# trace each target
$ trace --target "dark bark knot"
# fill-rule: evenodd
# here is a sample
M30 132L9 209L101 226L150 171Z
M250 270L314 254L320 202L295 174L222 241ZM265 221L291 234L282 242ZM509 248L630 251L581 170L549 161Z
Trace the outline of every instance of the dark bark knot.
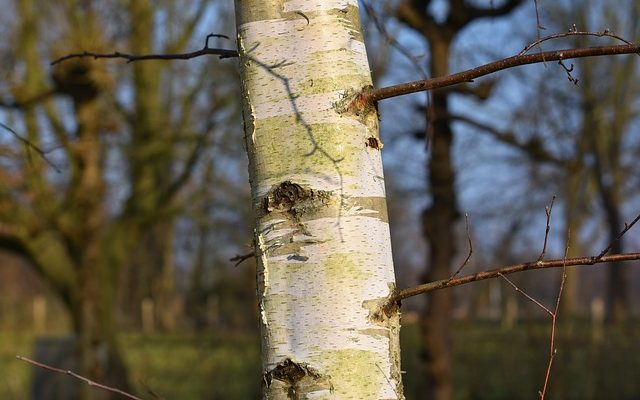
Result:
M382 142L377 138L372 136L372 137L367 138L365 142L366 146L377 150L381 150L384 146Z
M330 197L329 192L319 190L307 189L296 183L289 181L285 181L271 189L264 201L264 207L267 212L289 212L295 216L305 212L314 210L326 204Z
M324 376L304 363L297 363L288 358L279 363L271 370L264 373L263 378L263 384L270 387L274 380L282 382L286 387L288 398L293 399L304 398L304 393L320 388L325 388L333 391L329 376Z

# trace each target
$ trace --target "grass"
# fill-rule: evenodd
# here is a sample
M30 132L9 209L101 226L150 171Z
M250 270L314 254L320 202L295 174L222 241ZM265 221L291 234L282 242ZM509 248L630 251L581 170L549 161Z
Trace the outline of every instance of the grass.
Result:
M140 396L149 399L155 398L147 393L147 387L164 399L246 399L259 398L260 386L259 346L257 338L245 335L156 335L126 334L121 339L122 348L131 372L131 380ZM455 372L454 377L455 399L535 399L543 381L548 358L548 346L549 324L545 322L522 324L510 330L501 329L499 324L458 322L453 327L454 336ZM605 331L605 339L599 343L592 342L588 322L575 322L570 325L560 325L557 339L558 354L555 361L549 395L549 399L640 399L640 356L640 325L629 326L624 329L610 328ZM31 334L0 332L0 398L9 400L29 398L31 366L14 358L16 354L31 356L35 336ZM419 341L420 335L418 326L403 327L403 362L405 390L408 399L419 398L425 387L420 361Z
M501 329L498 323L454 323L454 399L465 399L536 399L543 383L549 356L550 323L542 321L520 325L510 330ZM592 342L589 322L574 321L570 324L559 325L556 340L557 354L554 361L548 395L548 399L640 399L640 356L640 327L636 325L623 328L607 328L603 342L598 343ZM403 340L403 368L408 371L405 375L405 393L408 399L419 398L426 387L420 366L420 354L411 350L416 348L421 334L417 326L404 327Z

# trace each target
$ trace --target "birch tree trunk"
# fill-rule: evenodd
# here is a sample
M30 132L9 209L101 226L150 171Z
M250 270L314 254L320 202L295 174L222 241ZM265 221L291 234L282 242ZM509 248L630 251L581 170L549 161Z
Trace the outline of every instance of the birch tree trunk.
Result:
M288 1L236 0L237 27L243 85L245 138L248 153L253 206L256 218L255 245L258 262L258 291L262 332L264 398L272 399L338 398L343 399L403 399L399 363L399 309L381 309L395 287L378 132L378 116L375 109L353 113L347 107L355 93L371 82L356 0L294 0Z

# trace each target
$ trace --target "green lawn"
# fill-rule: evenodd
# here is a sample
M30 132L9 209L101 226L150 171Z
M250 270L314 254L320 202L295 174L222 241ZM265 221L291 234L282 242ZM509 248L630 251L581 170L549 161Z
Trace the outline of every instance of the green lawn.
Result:
M152 335L129 334L122 337L123 350L130 368L132 381L139 395L148 399L155 398L145 392L149 388L166 400L227 399L244 399L259 398L260 383L259 348L257 338L238 335L228 337L217 335ZM504 330L494 323L456 323L454 327L456 399L536 399L544 377L548 356L548 338L549 324L542 323L522 324L511 330ZM575 323L572 327L560 326L557 339L558 353L554 364L549 399L640 399L640 326L607 330L604 341L595 345L591 340L588 323ZM14 358L16 354L30 356L34 335L21 333L0 333L0 399L28 399L31 366ZM424 387L417 347L420 332L416 326L403 327L403 366L407 399L417 398Z
M522 324L510 330L501 329L497 323L458 323L454 325L454 372L455 399L493 399L536 399L543 383L549 357L549 340L550 322L541 322ZM640 325L630 326L623 329L608 328L601 344L592 342L590 327L586 322L574 322L571 326L559 324L555 338L557 353L554 360L549 389L549 399L640 399ZM419 364L419 351L414 351L419 339L419 330L414 326L405 328L403 334L403 369L409 372L404 375L407 399L418 398L424 386Z

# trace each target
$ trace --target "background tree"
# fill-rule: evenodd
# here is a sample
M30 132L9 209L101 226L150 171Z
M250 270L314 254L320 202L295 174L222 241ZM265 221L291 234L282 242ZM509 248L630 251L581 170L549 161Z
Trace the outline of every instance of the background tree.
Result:
M637 147L631 131L636 117L629 107L637 96L637 89L631 83L623 84L615 79L604 81L598 78L605 75L621 79L637 74L636 59L609 58L586 60L565 66L574 70L569 74L562 75L562 68L530 69L508 72L506 79L509 83L509 89L497 87L495 99L507 98L507 104L485 106L483 112L490 115L504 113L504 108L519 103L508 123L486 122L480 117L455 115L454 119L478 138L463 144L467 147L482 148L484 141L494 141L509 148L504 158L513 172L513 179L506 179L500 191L510 190L509 203L513 204L513 197L524 199L514 216L524 217L521 226L530 227L540 216L526 211L539 209L554 195L558 195L556 217L564 219L565 238L570 229L570 255L582 254L596 242L624 244L613 240L629 213L624 211L637 195L628 183L634 180L634 168L628 161ZM617 26L615 34L628 38L638 37L634 25L628 22L637 12L635 4L627 4L612 11L605 2L593 1L585 8L583 2L559 2L543 9L548 15L544 24L549 31L562 32L568 21L576 23L570 30L601 32L608 26ZM607 297L607 318L612 321L623 321L628 311L627 286L630 281L619 276L625 271L612 267L606 285L593 282L599 272L579 273L579 269L570 269L563 303L565 312L584 314L588 308L588 302L597 297ZM559 42L554 46L592 46L606 42L609 38L573 35ZM478 163L495 164L497 159L494 150L479 159ZM465 173L465 182L477 181L482 173ZM530 235L530 230L524 228L516 237L516 244ZM513 101L507 92L520 92L519 100ZM594 230L594 226L606 226L607 234ZM506 205L497 200L492 208L503 209ZM521 89L513 89L519 82L526 82ZM576 85L567 80L567 76L578 81ZM607 286L607 294L597 288ZM592 289L579 291L580 287Z
M332 282L333 274L318 280L314 279L318 271L325 270L331 272L335 264L331 258L325 263L323 250L331 249L331 254L345 255L338 260L341 268L351 261L365 259L368 268L375 268L377 263L370 260L372 252L361 254L362 247L355 242L370 243L371 227L383 227L380 236L375 236L383 243L375 249L388 256L388 236L386 232L387 218L378 218L384 208L384 202L380 200L381 190L366 192L374 186L367 186L367 179L356 179L356 184L350 184L354 171L361 174L367 171L374 171L373 179L381 187L381 174L376 173L379 166L378 153L382 145L374 131L363 136L353 128L362 125L368 128L376 128L372 104L366 103L368 94L382 91L366 91L348 108L349 100L357 94L357 89L368 82L368 78L353 78L359 74L351 74L343 81L340 74L349 70L353 60L348 61L339 72L333 73L331 69L335 54L312 46L319 45L340 48L339 56L359 54L361 60L352 64L366 67L360 49L362 38L353 28L358 17L355 7L318 13L316 9L308 10L303 5L301 10L287 8L275 10L264 8L242 9L240 15L241 22L247 22L239 28L243 34L248 34L241 43L254 44L240 49L244 57L242 66L248 74L244 80L248 89L246 97L245 120L249 133L247 137L252 162L256 165L252 179L254 186L254 207L258 215L258 226L256 240L262 271L262 319L265 336L265 360L263 378L266 390L278 395L291 395L295 392L318 391L330 391L337 386L340 393L362 378L361 371L366 374L367 390L382 392L400 397L396 342L397 328L395 301L391 302L379 312L387 294L395 295L388 286L381 285L389 276L389 256L383 264L385 279L357 286L363 276L356 274L357 268L347 272L340 268L336 278L349 277L344 280L353 284L344 288L339 284L331 284L332 290L328 294L315 284L319 282ZM127 137L110 151L101 154L102 147L87 154L98 153L100 162L91 164L92 159L77 161L77 170L84 172L83 167L87 164L102 166L98 179L105 193L110 192L112 179L119 176L130 177L123 190L109 198L108 207L104 207L99 200L84 203L77 202L88 217L96 215L102 219L90 219L86 222L98 220L99 226L93 225L83 231L82 245L88 244L102 248L103 244L89 241L97 233L93 231L111 222L113 216L119 217L126 210L134 210L137 218L113 235L121 241L106 242L105 247L112 246L124 251L109 260L125 261L122 265L137 265L144 266L136 277L127 277L126 268L114 275L128 279L133 288L143 287L137 293L133 293L129 298L157 296L157 303L166 305L171 303L162 293L170 293L173 279L162 272L172 270L168 266L175 263L174 273L191 261L194 266L191 273L193 299L204 298L211 299L211 294L202 283L208 258L218 257L221 253L208 251L205 244L214 242L218 236L214 228L198 220L197 215L213 216L214 204L224 204L224 197L215 191L207 190L195 193L193 183L208 182L219 172L215 160L197 161L202 156L197 147L185 146L184 153L174 151L183 143L170 133L165 132L165 126L172 123L171 113L181 108L168 103L168 107L160 107L156 104L140 107L139 111L143 117L147 112L157 113L166 108L172 111L158 117L162 124L153 124L153 118L145 118L139 123L129 119L128 124L139 127L143 140L136 141L138 146L127 148L135 136ZM84 87L95 81L89 80L74 81L65 78L65 74L83 74L88 67L97 68L100 73L111 70L98 68L90 61L86 62L82 60L66 68L59 68L55 82L62 82L63 91L78 103L94 98L104 98ZM319 337L321 346L329 343L328 351L337 351L332 340L339 341L346 328L347 335L363 334L355 342L339 348L343 354L349 354L350 365L360 364L372 367L346 371L339 357L325 357L321 354L326 350L318 347L315 339ZM13 163L14 159L21 160L14 142L3 148L3 154L11 154L7 176L6 204L12 206L20 194L19 177L9 176L15 171L20 171ZM126 115L128 110L137 109L137 104L146 104L143 93L125 91L119 96L114 96L110 99L121 113ZM372 318L356 321L362 325L341 324L342 318L335 318L335 313L328 317L318 311L332 310L332 308L352 310L344 315L364 316L350 308L371 310ZM132 12L148 24L152 20L162 21L163 15L162 9L152 16L149 8L139 4L131 4L129 9L113 8L124 13ZM137 82L158 96L164 96L164 89L154 84L154 80L145 82L146 74L155 74L155 69L140 69L129 82ZM299 65L290 64L289 59L301 64L316 60L325 74L309 82ZM322 32L312 35L313 39L338 27L348 26L348 35L328 35L325 40L291 40L316 32L318 26L323 26ZM56 91L45 91L20 103L8 95L6 105L25 107L36 104ZM296 289L302 284L323 293L322 299L330 299L331 304L320 310L308 304L318 302L318 297ZM193 178L181 184L180 194L173 200L171 195L166 195L166 182L180 182L184 171ZM540 168L533 163L527 163L532 181L544 182L545 177L552 176L547 168ZM196 237L197 257L193 260L183 258L190 237ZM150 271L161 271L157 275L164 277L159 284L141 285L135 283L155 275ZM171 149L164 149L161 144L151 146L147 140L152 140L156 135L154 130L159 130L157 136L172 144ZM33 144L42 145L37 139L50 139L44 130L41 135L31 135L34 139L28 148L32 152L40 151ZM513 139L511 145L534 150L535 140L528 141L525 136L523 142ZM333 220L339 231L338 239L328 234L332 230L321 224ZM168 209L161 208L160 223L155 220L152 213L154 207L165 207L167 203L158 199L169 199ZM178 153L187 154L185 163L165 163L167 157L179 157ZM363 292L362 287L379 289L375 294L377 302L366 302L370 295ZM199 121L206 120L208 99L202 103L195 99L189 109L202 105L205 112ZM109 160L126 160L124 169L110 168ZM163 318L165 329L173 329L171 310ZM136 243L145 242L145 249L135 251L129 243L130 238ZM465 117L455 116L448 112L440 116L452 120L464 121ZM510 253L531 254L530 250L514 248ZM145 194L139 201L130 200L136 186L139 197ZM95 286L95 280L83 269L86 281ZM10 237L5 242L15 250L17 241ZM224 188L234 188L236 180L225 181ZM81 128L90 127L89 122L96 122L92 119L82 120L78 114L77 119L86 123ZM356 133L354 137L336 134L340 130ZM304 324L310 314L314 323L320 322L320 326ZM165 166L155 169L150 164L154 159ZM160 188L160 192L147 197L145 191ZM330 324L331 331L340 333L335 335L322 335ZM335 125L327 124L325 118L330 120L340 114ZM85 255L89 260L96 261L95 251ZM374 346L370 346L369 334L378 339ZM306 145L311 147L310 152L304 154L299 150ZM143 23L139 30L148 34L156 29L145 29ZM354 86L347 93L343 93L343 85ZM272 142L277 133L283 134L276 144ZM366 358L367 355L373 355L375 359L372 365ZM342 37L349 39L341 43L331 41ZM334 103L328 106L327 99L337 96ZM284 312L280 312L277 304L286 304ZM286 157L274 150L287 149ZM364 157L367 162L348 163L348 159L362 161ZM168 181L161 180L162 172L167 172ZM144 35L137 38L143 46L146 40ZM107 129L97 130L100 139ZM266 29L268 35L259 29L275 27L275 31ZM278 56L273 56L272 46L278 49ZM382 328L375 324L382 315ZM342 225L349 228L343 238ZM173 85L169 84L169 96L173 93ZM184 85L177 85L176 92L180 92ZM322 54L318 61L312 57L317 54ZM330 180L333 172L339 180ZM219 287L230 288L229 284L223 283ZM15 136L16 143L26 143ZM78 199L92 197L86 193ZM343 158L339 157L345 150L348 154ZM251 144L255 142L259 143L255 150ZM294 181L283 180L291 175ZM324 108L318 106L317 100L324 104ZM304 165L303 171L297 170L299 165ZM181 208L188 212L183 218ZM362 196L362 191L374 196ZM318 267L310 270L304 268L308 266ZM182 207L182 202L187 203L190 207ZM395 300L403 298L399 292ZM84 11L92 9L85 4ZM87 295L94 291L84 289ZM515 223L509 225L517 227L522 225ZM391 319L387 321L383 318L390 315ZM363 325L369 328L358 331ZM163 38L159 38L159 43L165 43ZM165 221L169 221L167 226L161 226ZM14 216L11 209L7 216ZM101 16L107 8L101 8ZM470 119L466 125L474 125ZM475 123L476 127L481 127L482 123ZM285 224L289 231L281 229ZM352 247L344 251L350 242ZM58 183L64 188L65 181ZM355 355L348 352L361 351ZM109 92L103 89L102 96ZM378 385L369 385L372 380ZM500 136L499 132L494 131L495 136ZM323 172L319 179L318 170ZM267 87L266 97L262 95ZM173 242L173 248L166 249ZM502 138L507 139L509 135L505 134ZM136 163L145 159L146 163ZM353 190L361 190L354 195ZM356 267L362 265L354 261ZM279 35L273 32L290 34ZM357 206L349 208L350 203ZM71 68L80 65L80 69ZM75 118L66 118L71 122ZM189 124L180 124L181 128ZM107 141L110 146L115 143ZM285 51L292 48L296 51ZM22 128L19 121L17 127ZM355 110L355 115L349 112Z
M68 2L60 5L28 1L15 3L16 22L15 39L19 46L5 48L6 60L15 60L9 67L11 84L3 94L3 104L17 135L23 134L32 145L25 150L32 155L25 158L20 141L1 145L8 153L0 182L0 247L25 257L62 299L69 310L81 357L78 370L88 377L127 389L126 371L117 346L115 320L119 284L128 281L131 289L127 303L137 305L142 297L151 297L157 302L156 313L162 326L172 327L174 235L178 218L197 196L201 188L190 184L192 177L201 171L202 154L229 131L227 119L235 117L231 108L217 114L233 81L210 78L208 71L217 60L201 60L189 66L175 67L167 63L134 64L130 78L126 68L113 69L104 63L86 59L73 61L50 68L47 61L80 48L102 49L124 47L139 51L179 51L189 44L194 36L201 40L200 23L209 4L204 1L191 4L169 23L158 19L159 12L175 13L176 4L170 2L152 7L151 2L135 1L122 3L94 2ZM121 17L121 25L110 24L105 15ZM35 155L34 149L46 149L45 159ZM130 315L140 315L137 307L128 306ZM158 40L159 24L163 26L164 36ZM200 91L206 80L210 92ZM54 173L47 162L59 171Z
M455 227L460 215L455 186L455 171L452 159L453 135L449 113L449 96L452 91L433 91L427 109L427 140L429 149L428 174L431 205L423 213L423 231L429 246L429 255L424 282L448 278L452 272L452 263L456 254ZM420 34L428 42L429 50L428 72L430 76L436 77L450 75L450 60L452 45L458 34L469 24L481 18L496 17L509 14L522 1L510 0L497 7L484 8L460 1L453 1L433 7L432 1L401 1L396 10L396 18ZM451 399L453 388L450 323L453 309L453 291L440 291L429 295L425 313L422 318L424 334L425 360L429 385L423 397L431 399ZM469 90L469 94L481 94Z

